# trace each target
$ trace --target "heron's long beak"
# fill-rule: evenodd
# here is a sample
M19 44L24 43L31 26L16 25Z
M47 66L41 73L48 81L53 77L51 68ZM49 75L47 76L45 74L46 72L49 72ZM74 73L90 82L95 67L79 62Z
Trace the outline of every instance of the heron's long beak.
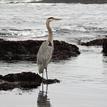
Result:
M56 20L63 20L60 18L53 18Z

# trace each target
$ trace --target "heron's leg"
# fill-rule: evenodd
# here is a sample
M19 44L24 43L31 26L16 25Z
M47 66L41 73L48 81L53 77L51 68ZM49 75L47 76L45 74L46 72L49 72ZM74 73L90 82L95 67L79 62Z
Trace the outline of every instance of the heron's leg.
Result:
M48 78L47 67L46 68L46 77L48 81Z
M44 77L43 79L44 76L44 73L42 73L42 84L43 84Z
M47 96L48 88L48 84L46 84L46 94Z
M44 75L42 72L42 79Z
M42 93L44 90L43 81L42 84Z

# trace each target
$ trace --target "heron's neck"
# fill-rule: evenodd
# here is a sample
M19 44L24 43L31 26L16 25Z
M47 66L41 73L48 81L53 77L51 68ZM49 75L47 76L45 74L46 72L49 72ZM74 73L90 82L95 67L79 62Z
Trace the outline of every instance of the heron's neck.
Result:
M48 41L51 42L53 41L52 30L50 26L50 22L47 21L46 24L46 26L48 30Z

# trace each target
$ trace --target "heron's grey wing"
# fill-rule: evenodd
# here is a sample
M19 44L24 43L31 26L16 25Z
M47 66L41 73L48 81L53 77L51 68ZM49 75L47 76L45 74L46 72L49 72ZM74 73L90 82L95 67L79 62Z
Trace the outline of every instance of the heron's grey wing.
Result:
M39 49L37 56L37 64L41 64L45 66L46 68L47 66L47 65L49 62L52 56L53 50L53 45L51 46L50 47L48 41L44 41L46 42L43 42Z

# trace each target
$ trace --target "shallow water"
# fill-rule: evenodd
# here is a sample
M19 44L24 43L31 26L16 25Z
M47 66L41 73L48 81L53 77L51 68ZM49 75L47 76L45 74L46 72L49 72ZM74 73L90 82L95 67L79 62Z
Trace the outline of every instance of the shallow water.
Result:
M46 93L39 94L41 90L42 92L42 87L38 87L37 89L28 90L24 90L16 89L8 91L0 91L0 102L2 106L3 107L52 107L72 107L70 106L77 107L102 107L100 106L106 107L107 105L106 101L107 99L107 62L106 58L102 55L101 51L101 47L89 47L91 48L85 47L80 47L81 53L78 57L71 58L71 59L54 63L52 62L49 64L48 69L49 77L52 78L56 78L61 80L61 82L57 84L48 85L47 96L45 96ZM6 74L10 73L23 72L29 72L29 71L38 73L37 72L37 66L35 63L29 62L6 63L5 63L1 61L0 66L1 74L5 75ZM44 102L38 104L37 102L38 100L38 95ZM44 91L46 91L46 86L44 86ZM41 97L41 95L43 95L46 97ZM42 99L45 98L45 100ZM42 105L44 104L45 106Z

